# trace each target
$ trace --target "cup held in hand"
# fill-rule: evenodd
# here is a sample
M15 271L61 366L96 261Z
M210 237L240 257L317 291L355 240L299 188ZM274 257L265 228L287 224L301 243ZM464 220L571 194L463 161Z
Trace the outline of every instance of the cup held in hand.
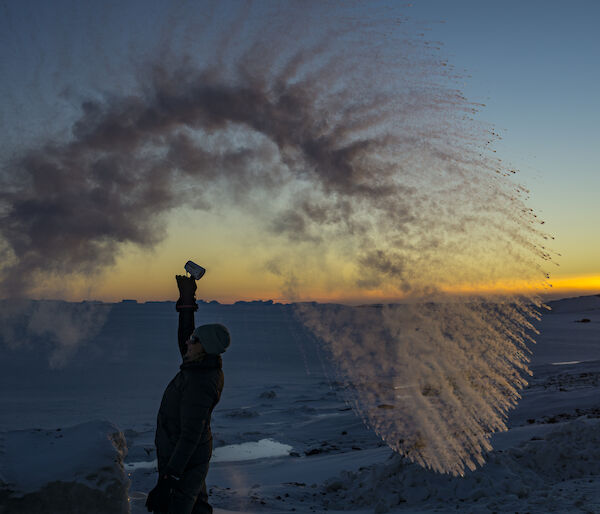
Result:
M206 271L205 269L197 264L190 260L185 265L185 270L196 280L197 280L201 279L204 275Z

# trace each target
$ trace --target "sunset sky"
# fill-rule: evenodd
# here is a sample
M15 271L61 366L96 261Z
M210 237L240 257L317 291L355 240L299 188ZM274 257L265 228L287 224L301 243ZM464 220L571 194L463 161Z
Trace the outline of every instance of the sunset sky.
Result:
M597 62L600 40L596 24L600 14L600 4L594 1L511 1L496 3L473 0L418 0L400 7L392 1L394 15L402 13L407 31L430 46L440 46L438 53L460 76L457 83L469 102L483 105L473 117L500 136L484 149L500 159L505 169L518 171L510 180L530 191L525 203L545 222L541 228L555 239L547 245L553 261L544 264L553 288L541 291L559 296L600 293L600 168L596 147L600 138L600 100L596 91L600 78ZM358 287L353 280L361 268L356 262L339 260L349 240L339 239L333 252L311 258L310 242L293 242L266 228L283 220L252 216L232 199L229 207L218 205L211 210L197 210L189 202L167 209L162 228L158 222L156 241L141 245L125 240L116 246L115 262L73 275L50 271L31 291L31 296L113 301L131 297L143 301L175 298L174 274L183 272L183 264L190 258L209 270L199 285L199 297L228 303L239 300L377 301L396 297L390 290L374 285ZM1 119L4 134L0 147L3 163L50 136L54 140L66 136L80 115L79 105L108 91L125 97L136 90L131 77L131 60L159 54L165 40L172 51L195 43L202 50L201 36L185 28L186 9L163 4L132 2L105 11L97 2L30 2L4 3L0 32ZM437 281L441 290L461 293L527 290L532 284L499 265L493 273L457 275L453 270L461 268L456 262L447 270L452 279ZM240 2L223 2L238 13L231 16L223 6L211 27L215 34L236 33L244 23L244 9ZM371 9L388 5L378 1L355 9L353 15L368 18ZM284 203L288 200L258 191L252 201ZM209 63L219 56L199 50L198 62ZM227 40L233 48L250 40L247 34ZM472 255L463 262L469 269L478 258ZM259 20L261 7L255 7L252 15ZM184 179L170 188L186 187Z
M600 135L600 97L596 92L600 77L600 69L593 64L600 49L600 38L594 22L600 15L600 4L591 0L576 0L568 3L541 0L496 2L426 0L413 3L413 17L444 22L431 25L431 37L442 42L444 51L457 68L467 70L470 76L464 83L464 92L470 100L486 104L479 116L494 125L503 137L495 146L501 158L520 171L518 178L531 192L530 204L546 222L547 231L556 237L552 248L561 255L555 259L559 267L548 267L555 291L586 290L596 293L600 291L600 204L600 163L596 148Z

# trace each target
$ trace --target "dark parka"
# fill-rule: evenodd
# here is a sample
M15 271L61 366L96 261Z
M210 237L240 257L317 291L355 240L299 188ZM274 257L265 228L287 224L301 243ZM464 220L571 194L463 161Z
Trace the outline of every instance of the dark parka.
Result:
M212 440L210 421L212 412L220 398L224 383L221 357L217 355L206 355L201 361L181 364L179 373L171 380L164 393L158 415L155 442L157 450L159 472L181 477L186 469L203 465L206 458L204 445Z

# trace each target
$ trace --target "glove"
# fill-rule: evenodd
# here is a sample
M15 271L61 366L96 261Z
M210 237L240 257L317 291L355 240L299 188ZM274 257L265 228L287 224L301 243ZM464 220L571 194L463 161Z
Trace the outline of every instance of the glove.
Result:
M149 513L150 512L168 512L170 497L172 489L177 481L174 477L168 475L164 475L159 478L156 486L149 492L145 505Z
M181 275L176 275L177 286L179 290L180 296L176 304L176 310L179 311L183 308L193 308L195 312L198 308L198 307L195 301L195 292L197 288L196 282L194 278Z

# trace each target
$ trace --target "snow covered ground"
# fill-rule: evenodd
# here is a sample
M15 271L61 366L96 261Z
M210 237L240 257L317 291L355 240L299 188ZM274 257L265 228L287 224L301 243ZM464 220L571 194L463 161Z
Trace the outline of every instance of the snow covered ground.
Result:
M228 324L234 340L224 359L226 382L223 397L213 416L215 452L207 481L216 513L241 512L415 512L600 512L600 296L555 301L538 326L541 332L534 350L531 367L534 373L518 407L510 414L509 431L496 435L485 465L460 479L427 471L398 457L363 425L341 398L339 385L328 376L326 362L315 340L295 321L289 306L257 302L231 305L203 304L197 314L197 323L216 321ZM68 357L61 369L47 366L56 344L40 339L4 347L0 364L0 429L6 442L17 429L62 429L98 418L111 420L123 431L129 449L124 465L131 482L129 493L132 513L144 512L144 495L156 481L153 444L154 420L162 391L177 369L176 316L171 302L142 304L124 303L100 307L108 318L102 330ZM6 464L6 451L0 463Z

